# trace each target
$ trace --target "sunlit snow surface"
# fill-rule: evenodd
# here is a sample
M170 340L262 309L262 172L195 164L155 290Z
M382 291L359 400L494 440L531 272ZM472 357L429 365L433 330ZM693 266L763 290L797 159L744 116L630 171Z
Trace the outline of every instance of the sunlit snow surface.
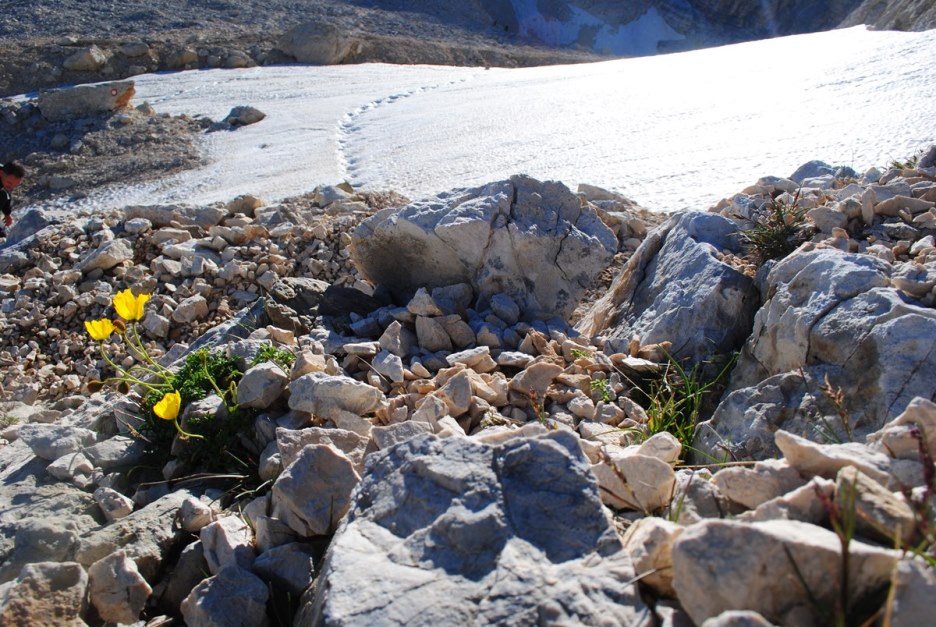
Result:
M201 71L136 77L137 102L149 101L159 113L201 115L221 121L234 106L252 105L268 115L261 123L231 131L206 133L204 146L211 165L142 187L117 188L71 203L74 208L107 208L133 204L208 203L251 192L271 202L345 180L360 188L398 191L414 199L454 188L477 185L521 173L574 185L584 182L619 191L654 210L704 209L766 175L788 176L805 161L817 159L862 170L908 156L936 141L936 30L920 33L871 32L858 28L762 41L685 53L581 65L509 70L497 69L372 65L310 68L286 67Z

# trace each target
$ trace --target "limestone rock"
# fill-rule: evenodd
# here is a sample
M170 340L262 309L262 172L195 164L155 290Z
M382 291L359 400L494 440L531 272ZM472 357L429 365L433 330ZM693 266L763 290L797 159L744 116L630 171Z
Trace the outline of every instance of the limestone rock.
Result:
M224 122L234 127L250 125L262 121L267 115L253 107L247 106L239 106L233 108L225 118Z
M725 218L713 214L688 213L675 216L662 226L650 233L607 292L575 327L585 335L606 335L611 350L626 353L631 337L638 336L642 344L672 342L671 354L678 359L687 358L695 364L717 353L726 354L740 347L750 333L760 296L752 280L721 259L721 251L728 250L742 254L737 226Z
M37 105L44 118L54 122L99 113L113 112L127 106L135 93L135 87L132 80L91 85L83 85L40 93L37 100Z
M139 573L133 561L128 558L123 551L118 551L90 565L88 569L90 599L101 618L106 622L130 624L137 622L152 591L151 587Z
M96 440L96 434L92 431L79 427L73 427L62 425L27 424L20 426L18 431L20 439L31 447L35 455L44 459L53 461L65 455L78 452L84 447L92 445Z
M39 562L24 566L18 577L0 589L0 625L82 625L81 617L85 612L88 577L81 565L73 562Z
M351 461L344 455L325 444L304 447L294 461L286 466L272 487L274 515L285 522L302 537L331 534L350 506L350 495L360 478Z
M226 567L231 566L238 566L249 570L255 560L255 554L252 542L252 535L249 527L240 517L231 515L223 517L202 527L199 534L206 562L211 573L216 574Z
M284 53L293 57L300 63L315 65L335 65L344 62L358 46L355 41L335 25L323 22L307 22L296 26L285 33L277 40L276 47Z
M288 375L281 367L271 362L266 362L257 365L246 371L238 384L237 391L238 404L259 409L266 409L276 402L289 383Z
M228 566L215 575L199 583L182 602L180 609L188 627L209 627L243 625L267 626L266 607L269 592L265 583L249 571L237 566Z
M556 432L541 438L516 438L494 447L464 438L417 437L374 455L349 513L330 545L315 596L305 603L295 621L302 624L327 624L350 616L369 624L395 625L530 623L577 623L649 624L650 619L633 586L623 584L633 578L633 570L601 506L596 486L573 435Z
M714 475L713 481L723 495L746 508L753 509L762 503L781 496L807 483L793 467L781 460L766 460L751 467L734 467L722 469Z
M257 558L253 570L257 575L278 587L282 587L297 598L309 587L315 576L314 566L317 553L309 545L301 543L289 543L267 550Z
M731 376L731 388L709 421L699 425L694 447L703 453L717 458L726 445L737 459L763 459L778 454L772 437L777 428L814 438L826 430L838 441L856 440L880 429L894 414L902 412L916 396L930 397L932 390L926 373L936 369L936 355L928 349L927 339L936 334L936 312L909 299L889 287L892 266L871 256L817 250L790 255L775 265L767 276L769 299L756 316L754 329ZM833 391L841 388L849 427L843 426L836 407L820 392L827 380Z
M658 593L668 597L675 597L676 593L672 586L673 575L672 568L672 544L684 529L674 523L658 517L645 517L637 521L628 528L622 540L625 548L633 561L635 570L643 583L651 587Z
M744 608L758 612L782 624L812 625L821 624L814 603L829 607L833 605L838 594L838 578L829 574L838 572L841 565L841 547L838 537L830 531L808 524L790 521L773 521L749 524L727 521L706 521L687 527L676 540L672 548L674 586L681 604L697 625L727 610ZM852 540L850 544L849 578L850 598L859 599L879 592L888 585L891 571L897 561L898 553Z
M931 567L921 562L902 560L896 567L894 584L893 611L891 618L891 625L898 627L913 627L929 623L932 619L932 602L933 596L936 592L936 575Z
M323 373L312 372L301 376L290 383L289 408L308 412L328 418L337 411L346 411L360 415L374 411L383 399L383 395L380 390L346 376L330 376Z
M89 72L95 72L101 69L107 61L107 57L103 50L94 44L89 47L75 52L65 59L63 66L66 70Z
M399 210L384 210L362 223L352 235L352 254L357 266L370 281L401 293L462 283L470 284L479 298L487 300L499 292L510 296L524 316L550 315L569 316L593 278L608 264L618 245L612 232L600 221L592 208L582 206L579 198L558 182L540 182L522 175L511 179L411 204ZM394 270L400 266L409 268L405 274Z
M131 513L134 508L133 501L127 497L113 489L105 487L101 487L94 491L94 497L108 521L114 521L125 517Z

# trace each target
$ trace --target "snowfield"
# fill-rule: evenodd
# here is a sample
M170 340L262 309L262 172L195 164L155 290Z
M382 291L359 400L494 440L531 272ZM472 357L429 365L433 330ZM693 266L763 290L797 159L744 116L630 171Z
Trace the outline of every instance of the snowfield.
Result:
M623 193L656 212L704 208L767 175L788 176L805 161L816 159L861 170L909 156L936 141L936 33L871 32L859 27L675 54L580 65L514 69L373 65L318 67L275 67L136 76L137 104L147 100L160 113L198 115L221 121L234 106L251 105L268 115L262 122L236 130L206 133L203 141L209 166L142 186L116 187L68 204L87 209L172 203L207 204L250 192L272 202L346 180L359 189L395 190L414 198L525 173L538 178L597 185Z

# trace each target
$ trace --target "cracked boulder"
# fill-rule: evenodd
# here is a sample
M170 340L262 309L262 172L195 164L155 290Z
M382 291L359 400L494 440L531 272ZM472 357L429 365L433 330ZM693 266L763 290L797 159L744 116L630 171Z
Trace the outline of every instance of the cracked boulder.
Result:
M351 509L333 538L317 584L305 598L294 624L378 624L382 625L489 624L650 624L652 619L636 591L633 567L602 505L596 482L573 434L557 431L540 437L515 438L496 446L456 437L443 439L425 433L370 456L367 473L354 493Z
M568 317L594 279L607 267L618 247L615 235L599 218L595 210L559 182L541 182L525 176L516 177L477 188L453 191L397 209L383 210L361 224L352 235L353 259L363 275L374 283L387 287L398 296L409 296L421 287L428 289L462 283L470 284L480 300L486 303L497 294L510 295L525 318Z
M608 346L616 352L626 352L632 337L638 336L643 345L672 341L671 352L675 358L698 363L715 354L729 353L740 348L749 334L761 298L753 280L725 261L723 251L742 254L737 225L725 218L714 214L686 213L674 217L651 233L629 261L606 295L599 300L579 323L576 328L586 336L602 335L608 338Z
M932 374L936 371L936 312L891 287L892 265L877 258L825 249L795 253L777 264L767 276L769 298L755 317L754 329L732 374L731 387L710 420L699 425L694 446L704 455L721 459L728 455L738 459L764 459L779 455L773 436L780 429L820 442L859 441L905 410L915 396L933 400ZM832 392L842 391L841 412L822 389L828 382Z

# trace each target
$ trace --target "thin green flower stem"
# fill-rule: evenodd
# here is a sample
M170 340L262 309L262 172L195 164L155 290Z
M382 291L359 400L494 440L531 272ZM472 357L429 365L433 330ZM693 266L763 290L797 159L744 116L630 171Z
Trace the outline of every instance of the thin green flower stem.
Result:
M140 361L145 361L155 366L158 370L153 370L140 365L134 366L153 376L160 376L166 384L170 383L171 372L153 361L142 347L142 343L138 346L134 345L130 337L124 332L119 332L125 344L135 358ZM138 332L136 337L139 339Z
M189 433L183 430L179 424L177 419L173 419L173 423L179 434L185 438L189 438L204 439L203 435Z
M221 399L224 400L225 398L225 393L221 391L214 378L209 372L207 366L207 359L203 359L202 364L204 373L211 385Z
M137 345L136 349L141 353L146 361L156 368L163 377L167 379L171 374L170 370L154 361L147 353L144 347L138 330L138 326L136 322L132 322L132 327Z
M118 372L121 376L108 379L108 381L114 380L141 385L146 388L155 391L159 391L161 388L145 382L132 375L127 371L113 362L104 351L103 341L99 341L99 347L102 356L108 364Z

